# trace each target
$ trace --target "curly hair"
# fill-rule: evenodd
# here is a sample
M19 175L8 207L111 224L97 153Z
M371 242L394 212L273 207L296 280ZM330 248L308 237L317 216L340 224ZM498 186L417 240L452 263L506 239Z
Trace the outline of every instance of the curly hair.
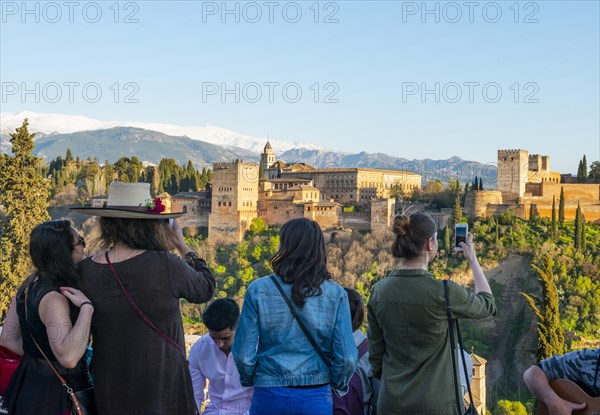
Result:
M287 284L293 285L292 294L293 300L297 306L303 307L308 297L321 295L322 291L320 287L322 283L332 277L327 268L327 258L323 233L316 222L305 218L291 219L283 225L280 232L280 242L278 250L271 261L272 268L279 277Z

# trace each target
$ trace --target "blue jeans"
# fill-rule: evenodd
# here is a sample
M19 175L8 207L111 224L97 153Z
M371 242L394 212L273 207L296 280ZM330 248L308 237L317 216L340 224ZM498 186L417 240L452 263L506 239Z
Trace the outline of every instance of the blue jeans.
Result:
M331 415L333 412L332 395L330 385L326 385L321 387L306 389L279 387L255 387L250 410L250 415Z

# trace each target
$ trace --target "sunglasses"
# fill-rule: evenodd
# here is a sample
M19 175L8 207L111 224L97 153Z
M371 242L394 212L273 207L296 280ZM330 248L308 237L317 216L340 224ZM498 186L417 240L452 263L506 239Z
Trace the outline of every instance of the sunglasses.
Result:
M78 242L72 245L73 249L77 246L80 245L84 248L86 247L86 243L84 238L82 236L78 236Z

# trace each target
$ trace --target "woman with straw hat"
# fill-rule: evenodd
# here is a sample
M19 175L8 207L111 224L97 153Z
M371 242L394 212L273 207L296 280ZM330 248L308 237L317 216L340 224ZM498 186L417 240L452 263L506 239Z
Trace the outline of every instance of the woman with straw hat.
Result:
M99 415L128 414L198 414L184 348L184 334L178 299L183 298L193 303L206 303L214 293L215 281L205 262L186 245L180 228L175 224L170 225L168 220L180 217L184 212L166 213L159 199L151 200L148 183L127 183L113 182L110 186L107 204L103 208L81 207L71 209L78 213L97 216L100 235L97 242L102 249L98 254L80 262L79 286L93 304L95 312L91 329L94 349L93 370L96 404ZM185 259L170 253L174 249Z

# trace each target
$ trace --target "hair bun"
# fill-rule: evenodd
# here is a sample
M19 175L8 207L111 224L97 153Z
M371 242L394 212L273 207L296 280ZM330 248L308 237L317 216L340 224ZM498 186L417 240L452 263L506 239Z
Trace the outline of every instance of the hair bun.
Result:
M409 231L410 227L410 217L407 215L397 215L394 219L392 231L393 231L393 233L399 236L403 236Z

